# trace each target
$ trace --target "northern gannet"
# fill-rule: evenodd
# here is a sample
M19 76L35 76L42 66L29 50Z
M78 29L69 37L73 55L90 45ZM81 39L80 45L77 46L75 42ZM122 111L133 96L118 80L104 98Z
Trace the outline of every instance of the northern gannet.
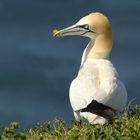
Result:
M125 87L123 83L122 83L116 70L109 58L113 43L113 39L112 30L108 18L99 12L95 12L88 15L79 20L76 24L64 29L60 30L61 31L55 30L54 32L54 36L60 37L74 35L78 35L88 37L90 38L90 41L83 53L80 68L77 76L72 82L70 86L70 90L69 94L71 106L72 106L75 118L78 121L86 121L92 124L102 124L102 125L106 123L110 120L114 119L117 113L123 111L126 105L127 99L127 92Z

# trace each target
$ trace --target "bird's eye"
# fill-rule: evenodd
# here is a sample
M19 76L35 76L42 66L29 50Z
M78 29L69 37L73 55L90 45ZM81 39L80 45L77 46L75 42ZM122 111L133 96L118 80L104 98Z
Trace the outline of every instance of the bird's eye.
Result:
M89 30L89 25L85 24L87 25L80 25L80 27L85 29Z
M85 30L86 29L89 29L89 26L88 25L84 25Z

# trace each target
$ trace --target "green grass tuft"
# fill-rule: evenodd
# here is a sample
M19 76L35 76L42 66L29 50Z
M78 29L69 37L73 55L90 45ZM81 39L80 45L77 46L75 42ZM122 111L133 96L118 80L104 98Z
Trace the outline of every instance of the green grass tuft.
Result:
M4 140L140 140L140 105L136 105L135 109L130 109L125 112L122 116L116 119L112 122L103 126L101 125L80 124L76 122L73 121L73 125L71 128L67 128L65 122L56 118L54 120L52 124L51 125L50 121L46 121L44 124L38 123L36 127L34 128L29 129L29 131L26 131L20 132L16 130L20 127L17 122L13 122L7 127L5 127L1 128L1 139Z

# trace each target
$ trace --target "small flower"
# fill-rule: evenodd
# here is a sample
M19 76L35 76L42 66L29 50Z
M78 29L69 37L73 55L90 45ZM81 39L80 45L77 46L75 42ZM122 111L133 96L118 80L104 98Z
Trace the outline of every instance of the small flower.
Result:
M54 30L53 31L53 36L59 37L60 35L61 37L60 31L56 29Z

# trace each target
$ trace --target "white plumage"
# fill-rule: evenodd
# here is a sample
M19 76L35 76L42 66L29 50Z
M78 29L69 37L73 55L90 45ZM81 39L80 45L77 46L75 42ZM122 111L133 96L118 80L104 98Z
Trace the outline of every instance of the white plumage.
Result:
M74 115L77 121L87 121L92 124L105 124L109 119L103 115L100 111L100 106L101 104L102 111L108 111L108 109L112 111L119 112L124 110L127 100L127 93L124 85L121 81L117 72L110 60L109 55L111 51L113 42L112 31L108 20L105 16L100 13L93 13L81 19L79 22L72 26L54 33L55 36L59 36L78 35L89 37L91 41L85 49L82 57L81 64L77 77L72 81L70 88L70 94L69 94L71 105L73 109ZM85 108L92 111L81 111ZM94 109L94 104L97 100L97 105ZM92 107L89 108L89 104L92 104ZM97 109L99 105L99 110ZM93 106L93 111L92 109ZM106 109L107 106L107 110Z
M104 124L107 120L102 117L96 117L98 116L91 113L80 113L81 109L86 107L93 99L99 102L111 107L116 110L121 111L123 111L124 107L125 107L127 98L126 93L127 95L126 90L123 84L120 80L117 71L109 60L101 59L91 59L91 58L86 60L86 61L81 67L79 71L78 75L72 82L70 88L70 97L71 105L74 111L74 115L75 115L77 121L85 119L89 121L91 123L95 124L97 123Z

